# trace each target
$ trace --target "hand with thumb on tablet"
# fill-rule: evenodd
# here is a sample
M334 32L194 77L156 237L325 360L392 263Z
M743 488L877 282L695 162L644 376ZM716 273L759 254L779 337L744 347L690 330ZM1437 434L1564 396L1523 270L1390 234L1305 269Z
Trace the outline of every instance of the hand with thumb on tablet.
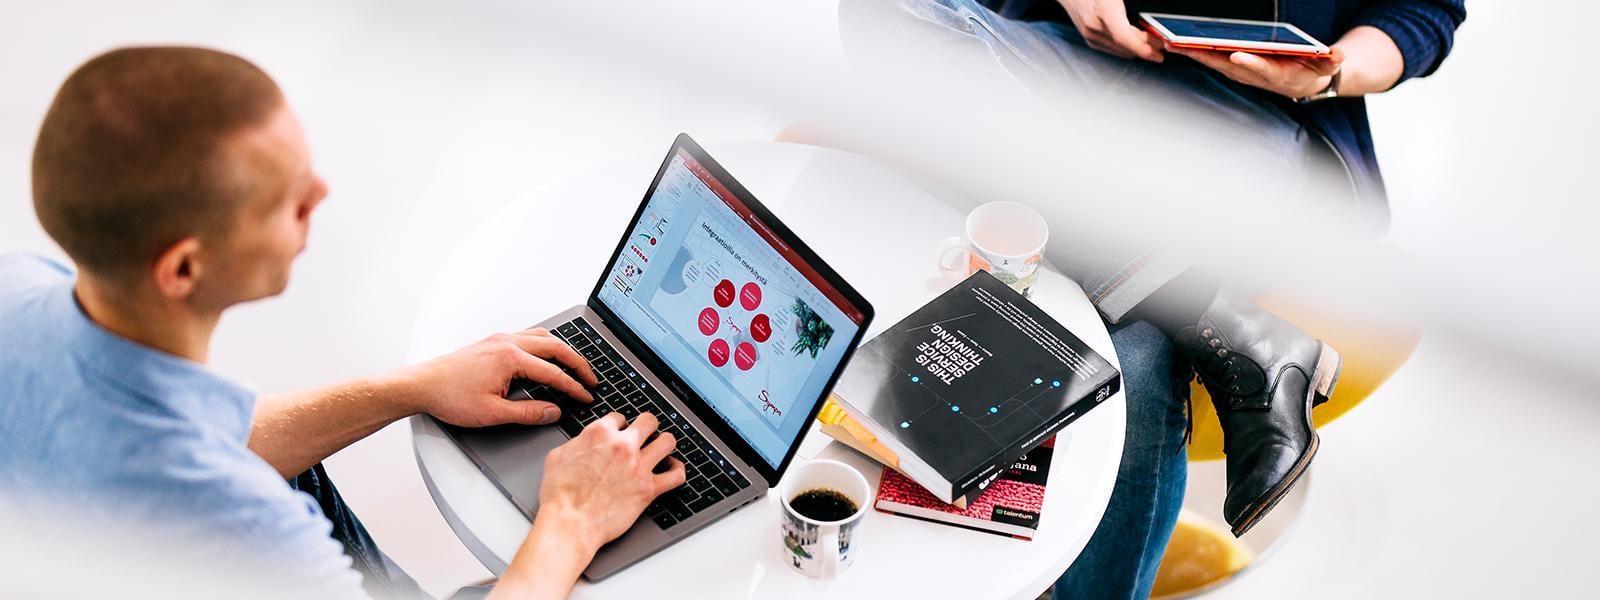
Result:
M1403 71L1403 59L1393 39L1376 27L1365 25L1352 28L1331 45L1326 45L1289 23L1235 20L1152 13L1140 13L1141 23L1160 44L1163 50L1186 56L1234 81L1303 102L1335 97L1351 97L1385 91L1397 83Z
M1332 48L1327 55L1320 57L1257 54L1244 51L1203 50L1167 45L1164 50L1190 58L1207 67L1215 70L1234 81L1294 99L1311 98L1327 92L1330 97L1337 94L1336 80L1344 60L1344 53L1338 48Z
M1155 13L1140 13L1141 24L1161 43L1163 50L1185 56L1240 83L1295 99L1318 99L1338 95L1339 72L1345 56L1339 48L1330 48L1289 23L1201 17Z

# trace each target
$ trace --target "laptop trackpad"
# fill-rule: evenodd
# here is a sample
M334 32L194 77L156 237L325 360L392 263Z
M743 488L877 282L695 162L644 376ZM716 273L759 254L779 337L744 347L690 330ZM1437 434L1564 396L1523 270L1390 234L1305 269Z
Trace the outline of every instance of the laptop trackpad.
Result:
M480 463L490 471L490 477L530 519L538 510L537 498L545 458L548 453L568 440L565 434L553 424L544 426L528 426L512 425L473 429L449 427L454 437L480 459Z

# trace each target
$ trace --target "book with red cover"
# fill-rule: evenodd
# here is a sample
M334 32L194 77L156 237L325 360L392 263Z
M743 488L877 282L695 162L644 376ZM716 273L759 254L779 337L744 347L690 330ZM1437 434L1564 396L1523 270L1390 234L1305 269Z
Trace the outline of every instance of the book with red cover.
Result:
M1020 458L964 509L943 502L914 481L890 468L885 468L874 507L880 511L1028 540L1032 539L1040 518L1051 460L1057 439L1053 437Z

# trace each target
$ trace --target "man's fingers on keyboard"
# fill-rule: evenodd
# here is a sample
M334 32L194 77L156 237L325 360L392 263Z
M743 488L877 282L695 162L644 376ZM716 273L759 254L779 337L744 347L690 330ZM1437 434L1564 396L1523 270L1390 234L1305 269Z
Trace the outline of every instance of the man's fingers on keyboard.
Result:
M604 415L594 421L586 428L602 428L614 431L619 431L627 425L627 421L621 413L612 412Z
M645 445L642 451L642 459L646 462L653 464L660 461L672 453L676 447L676 439L671 433L663 432L657 435L654 440Z
M626 431L631 432L637 436L639 446L643 446L645 442L657 429L659 425L659 421L653 414L646 412L642 412L637 416L627 428Z
M533 327L519 332L519 334L544 337L553 337L553 334L548 329L541 327Z
M564 341L550 336L538 336L526 334L511 335L514 342L527 353L559 364L574 373L576 378L586 386L598 385L598 380L588 362L580 354Z
M651 475L657 495L681 486L686 482L686 476L685 465L679 460L675 458L667 458L671 465L665 472Z
M592 402L592 396L580 383L554 364L529 354L520 354L518 361L518 375L544 384L567 396L587 402Z
M539 339L545 340L544 345L548 347L550 354L547 358L558 362L574 373L585 386L592 387L600 383L589 362L585 359L574 349L564 341L552 337Z

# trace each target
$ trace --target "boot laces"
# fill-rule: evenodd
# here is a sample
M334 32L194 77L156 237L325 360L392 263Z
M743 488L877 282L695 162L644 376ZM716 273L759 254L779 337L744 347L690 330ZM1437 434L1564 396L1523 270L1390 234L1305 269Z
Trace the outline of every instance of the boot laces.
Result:
M1223 340L1217 336L1214 328L1206 327L1197 332L1205 348L1192 357L1201 371L1216 384L1226 388L1238 381L1240 376L1235 367L1236 363L1232 354L1225 346Z
M1190 355L1204 381L1213 393L1222 392L1230 398L1235 399L1257 393L1265 387L1266 381L1265 373L1257 363L1248 357L1230 350L1219 333L1212 327L1203 327L1197 333L1199 348Z

